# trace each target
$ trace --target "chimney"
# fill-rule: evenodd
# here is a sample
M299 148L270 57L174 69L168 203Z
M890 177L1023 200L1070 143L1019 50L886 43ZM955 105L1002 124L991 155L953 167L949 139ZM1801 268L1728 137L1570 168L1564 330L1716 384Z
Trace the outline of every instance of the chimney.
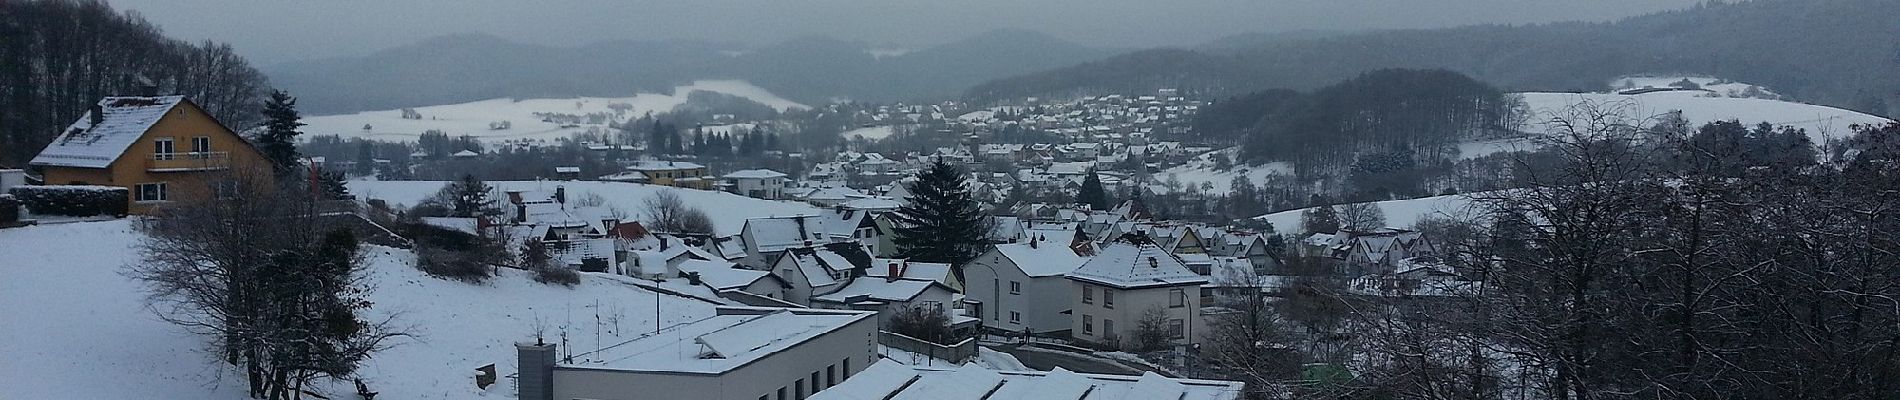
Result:
M97 104L95 104L89 107L89 127L95 127L103 122L103 107Z
M895 282L903 274L898 261L891 261L888 265L888 274L886 278L886 282Z
M518 357L518 363L517 398L521 400L553 400L553 373L556 359L555 344L542 343L538 337L536 343L517 343Z
M669 242L668 238L661 237L659 242L660 246L659 247L661 251L666 251L669 247Z
M566 199L564 186L557 186L554 196L556 202L564 205Z

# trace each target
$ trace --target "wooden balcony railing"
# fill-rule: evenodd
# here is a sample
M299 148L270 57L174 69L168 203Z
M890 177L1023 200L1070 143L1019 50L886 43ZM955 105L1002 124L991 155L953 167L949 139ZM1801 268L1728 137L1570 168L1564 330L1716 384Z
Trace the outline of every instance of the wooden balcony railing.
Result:
M147 172L179 172L221 170L229 169L229 152L188 152L186 153L155 153L147 161Z

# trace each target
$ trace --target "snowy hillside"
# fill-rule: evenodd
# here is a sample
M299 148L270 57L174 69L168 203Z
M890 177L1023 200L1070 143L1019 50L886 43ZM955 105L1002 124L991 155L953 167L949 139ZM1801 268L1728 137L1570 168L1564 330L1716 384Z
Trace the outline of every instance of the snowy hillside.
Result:
M145 306L143 287L120 273L124 265L139 260L136 245L140 239L128 220L0 229L0 305L0 336L15 338L0 343L0 399L245 399L242 379L202 352L205 339L158 320ZM513 398L513 386L507 378L485 391L477 390L472 378L475 367L493 362L503 377L515 371L515 341L531 339L538 318L553 342L566 325L570 345L579 352L596 347L594 316L619 324L603 326L600 343L618 343L653 329L657 299L663 326L711 316L714 306L700 301L661 296L623 283L616 277L584 274L582 284L569 288L534 283L524 272L505 270L486 284L475 285L427 277L412 267L413 255L405 250L368 245L365 262L374 285L372 317L395 315L397 324L416 336L394 339L395 347L378 354L361 368L362 379L387 399ZM354 387L348 382L335 382L328 393L354 393Z
M1190 185L1199 186L1205 183L1211 184L1211 189L1206 193L1222 195L1231 192L1231 184L1236 176L1246 176L1257 185L1263 185L1269 175L1289 175L1294 171L1289 163L1277 162L1257 166L1237 165L1225 171L1215 169L1215 157L1229 157L1230 162L1237 156L1238 146L1202 154L1182 165L1173 167L1152 175L1158 182L1167 182L1171 179L1181 182L1183 189ZM1156 186L1156 191L1166 191L1166 187Z
M1470 206L1470 199L1464 195L1446 195L1412 199L1374 202L1381 208L1386 220L1385 226L1407 228L1412 227L1416 221L1428 217L1463 219L1471 216L1473 211ZM1296 209L1264 215L1256 218L1272 223L1276 231L1283 234L1298 234L1301 228L1301 213L1307 209Z
M1591 105L1618 110L1633 118L1647 120L1678 110L1692 126L1722 120L1737 120L1749 126L1762 122L1804 129L1816 145L1851 134L1850 126L1857 124L1883 124L1893 122L1886 118L1838 108L1778 100L1779 95L1763 89L1751 94L1749 84L1718 81L1714 78L1652 77L1633 77L1618 80L1615 85L1622 89L1662 88L1682 79L1688 79L1702 86L1702 90L1676 90L1633 94L1603 93L1576 93L1530 92L1520 93L1532 114L1527 119L1526 131L1533 134L1553 131L1551 121L1555 118L1570 116L1573 109L1581 105ZM1461 157L1472 158L1503 151L1532 150L1533 146L1526 140L1492 140L1460 144Z
M687 204L698 207L710 216L718 234L737 234L748 218L816 214L818 209L802 202L761 200L723 192L676 188L667 186L614 182L584 181L495 181L486 183L500 190L551 191L564 186L570 199L579 199L591 193L603 197L605 205L626 213L632 219L641 219L646 199L664 191L674 192ZM433 195L446 185L447 181L349 181L350 192L361 198L385 200L393 206L413 206Z
M609 121L624 121L637 118L649 112L658 113L667 112L687 102L688 95L695 91L717 92L746 98L780 110L803 109L807 107L740 80L702 80L674 88L671 94L640 93L632 97L614 98L589 97L560 99L493 99L459 104L415 107L416 118L404 118L404 110L369 111L351 114L306 117L303 132L313 135L336 135L394 141L415 141L425 130L441 130L452 136L470 135L486 140L552 140L590 131L605 132ZM497 129L502 121L509 125L504 129ZM556 119L548 115L562 115Z

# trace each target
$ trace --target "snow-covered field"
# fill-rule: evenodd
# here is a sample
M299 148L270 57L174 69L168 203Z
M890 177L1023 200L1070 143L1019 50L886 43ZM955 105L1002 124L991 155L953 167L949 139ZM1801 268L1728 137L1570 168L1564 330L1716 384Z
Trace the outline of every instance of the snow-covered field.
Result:
M755 199L725 192L678 188L666 186L615 182L585 181L492 181L486 183L499 190L553 191L558 187L566 187L569 199L580 199L590 194L598 195L604 199L604 205L618 210L635 220L643 218L644 200L663 192L675 192L686 204L700 208L710 216L718 234L738 234L748 218L815 214L820 210L806 203ZM372 181L361 180L347 182L350 192L360 198L385 200L392 206L413 206L433 195L449 182L443 181Z
M1375 202L1383 213L1386 220L1386 226L1410 229L1419 219L1429 217L1463 219L1472 216L1473 211L1470 206L1470 198L1465 195L1444 195L1424 198ZM1297 234L1301 228L1301 213L1307 209L1296 209L1264 215L1256 218L1272 223L1276 231L1283 234Z
M1237 165L1225 171L1214 170L1214 157L1235 157L1238 150L1236 146L1199 155L1185 164L1167 169L1151 176L1159 182L1167 182L1170 178L1179 181L1184 188L1190 185L1200 186L1204 183L1211 184L1211 189L1206 193L1224 195L1231 192L1231 185L1235 176L1245 176L1257 185L1263 184L1269 175L1290 175L1294 171L1289 163L1277 162L1257 166ZM1165 192L1165 188L1157 186L1156 190Z
M1751 98L1703 97L1702 92L1686 91L1671 91L1630 95L1595 93L1554 93L1538 92L1520 93L1532 112L1527 129L1532 132L1549 132L1552 128L1548 122L1554 118L1566 116L1568 111L1581 104L1616 107L1635 119L1648 119L1674 111L1681 111L1683 118L1693 125L1722 120L1736 119L1749 126L1762 122L1805 129L1813 143L1824 144L1831 138L1842 138L1851 134L1850 124L1885 124L1893 121L1881 117L1838 108L1785 101Z
M0 335L11 339L0 344L0 399L245 399L243 380L202 351L206 339L159 320L145 307L143 286L121 274L124 266L139 259L136 246L142 235L132 230L130 219L0 229ZM476 367L493 362L503 377L515 371L515 341L530 340L538 319L550 341L558 341L565 325L568 343L579 352L596 347L594 315L619 323L603 327L600 342L618 343L653 329L656 303L664 326L711 316L713 305L703 302L659 295L620 282L616 278L583 273L583 282L572 289L535 283L523 272L508 270L484 284L476 285L428 277L412 267L413 255L405 250L368 245L365 262L374 285L372 317L395 316L396 323L415 337L394 339L392 348L378 354L361 368L360 376L385 399L514 398L512 382L505 378L485 391L476 389L472 376ZM327 391L335 398L354 398L351 382L333 382Z
M611 98L589 97L558 99L493 99L458 104L414 107L421 119L404 119L401 110L368 111L351 114L305 117L303 132L313 135L334 135L396 141L415 141L425 130L441 130L452 136L469 135L490 141L509 140L552 140L591 130L604 132L607 128L606 119L595 122L546 120L536 113L568 114L582 117L592 114L607 116L616 121L635 119L649 112L658 113L667 112L686 102L690 93L696 91L709 91L744 97L780 110L804 109L808 106L780 97L742 80L702 80L674 88L671 94L641 93L631 97ZM506 129L492 129L491 124L505 121L511 125Z

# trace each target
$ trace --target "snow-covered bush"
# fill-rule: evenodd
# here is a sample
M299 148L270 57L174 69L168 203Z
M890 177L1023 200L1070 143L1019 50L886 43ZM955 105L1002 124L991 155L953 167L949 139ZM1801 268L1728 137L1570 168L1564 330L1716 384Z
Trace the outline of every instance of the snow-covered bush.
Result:
M565 286L572 286L577 285L580 281L580 276L575 270L561 267L542 267L533 269L533 279L537 282L547 284L559 284Z
M19 220L19 213L20 203L12 194L0 193L0 226L6 226Z
M73 216L81 217L101 215L123 216L127 214L128 189L121 187L81 185L45 185L41 186L19 186L13 188L8 192L35 214Z

